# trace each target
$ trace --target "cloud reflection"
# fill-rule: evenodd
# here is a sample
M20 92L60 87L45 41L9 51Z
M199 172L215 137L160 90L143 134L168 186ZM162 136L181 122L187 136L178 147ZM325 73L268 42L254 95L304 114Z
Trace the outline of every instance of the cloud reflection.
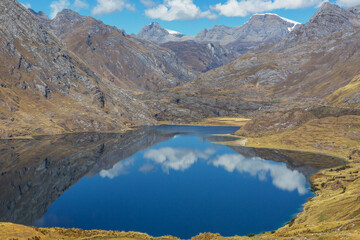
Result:
M209 148L204 151L201 151L193 149L179 149L167 147L157 149L153 149L148 151L144 153L144 158L150 159L157 163L161 165L164 172L169 173L169 170L172 169L178 171L183 171L187 169L192 165L199 159L208 159L215 151Z
M276 164L270 161L267 161L257 157L253 158L246 158L240 155L229 154L225 154L218 157L210 162L216 167L222 167L229 172L236 170L240 173L248 173L253 176L257 176L261 180L263 181L267 179L267 173L269 173L271 177L273 185L282 190L292 191L297 190L299 194L303 195L307 193L305 176L296 170L291 170L286 167L286 165L281 164Z
M119 162L113 166L114 167L108 170L101 170L100 172L100 176L103 178L107 177L111 179L112 179L120 175L122 175L127 174L129 169L134 165L135 159L133 158L129 158L131 159L124 160Z
M150 172L154 169L154 165L150 164L146 164L142 165L139 169L139 171L145 174L145 173L149 173Z

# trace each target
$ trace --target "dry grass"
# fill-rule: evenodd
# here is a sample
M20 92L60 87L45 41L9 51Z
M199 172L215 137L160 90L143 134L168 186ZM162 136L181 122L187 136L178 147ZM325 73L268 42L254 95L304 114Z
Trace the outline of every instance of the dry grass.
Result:
M269 135L258 137L251 137L247 138L246 146L253 147L270 148L294 150L316 152L335 156L347 159L351 158L360 149L360 116L343 116L341 117L329 117L311 120L304 124L303 124L296 128L276 134Z
M325 103L329 103L331 106L350 108L348 107L360 109L360 75L357 75L351 82L345 86L341 88L340 88L330 95L324 100Z
M293 223L291 226L289 224L277 231L277 236L290 236L298 233L307 231L310 233L326 233L336 229L345 224L354 221L353 223L343 228L346 229L354 229L358 231L360 227L360 222L356 220L360 218L360 176L359 172L360 168L360 162L351 162L345 167L341 167L325 170L317 174L312 177L313 182L312 187L317 196L304 204L304 210ZM353 239L358 239L358 237Z

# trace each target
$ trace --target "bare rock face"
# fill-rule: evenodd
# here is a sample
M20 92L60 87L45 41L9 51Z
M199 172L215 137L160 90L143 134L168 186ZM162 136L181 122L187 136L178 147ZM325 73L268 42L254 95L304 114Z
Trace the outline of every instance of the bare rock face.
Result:
M179 58L193 70L199 72L205 72L212 69L222 66L228 63L236 58L235 54L218 44L208 43L199 43L192 41L184 41L180 42L168 42L161 45L163 47L171 49Z
M168 30L162 27L159 23L155 22L154 22L149 25L144 26L137 35L137 37L145 39L159 44L171 41L182 41L184 36L183 34L170 30Z
M48 16L43 12L41 11L37 12L30 8L28 10L35 15L40 18L46 20L50 20Z
M245 53L254 48L262 44L267 44L277 42L287 37L294 28L301 24L291 20L283 18L275 14L265 13L267 14L259 14L253 15L249 21L243 25L238 27L216 26L208 30L205 29L195 36L194 40L198 42L215 42L225 46L229 49L241 53Z
M241 26L234 27L230 27L222 25L217 25L208 30L204 29L195 36L186 36L161 27L158 23L153 23L144 27L136 36L158 43L192 41L199 43L216 43L224 46L229 50L239 53L245 53L262 44L267 44L277 42L287 37L292 30L300 24L291 20L283 18L275 14L257 14L251 17L252 18L248 22Z
M300 43L317 40L328 36L334 33L352 29L360 27L360 20L359 7L354 7L346 9L339 7L338 5L327 2L325 2L311 18L309 22L294 29L286 40L274 48L278 51L281 51L285 48L292 47Z
M37 17L15 0L2 0L0 4L0 85L0 137L34 134L50 134L77 131L100 131L121 129L133 125L149 124L154 123L144 105L119 88L115 88L101 79L80 59L70 51L50 32L39 22Z
M100 76L115 85L126 89L135 90L154 90L166 87L173 87L190 80L194 78L195 74L184 65L176 56L172 51L160 47L152 42L128 35L122 30L120 30L115 27L106 25L100 21L91 17L83 16L69 9L65 9L57 14L57 16L47 25L66 45L71 50L83 59L85 63L95 71Z
M257 14L253 15L249 21L239 28L235 30L234 35L235 40L232 42L227 44L226 47L231 50L241 53L245 53L258 46L265 44L269 44L279 42L284 39L288 37L289 35L295 28L300 27L301 24L291 20L283 18L275 14Z
M206 29L203 30L197 34L194 38L195 41L200 42L215 42L223 44L225 44L236 41L235 34L236 28L238 27L230 27L223 25L216 25L208 30Z

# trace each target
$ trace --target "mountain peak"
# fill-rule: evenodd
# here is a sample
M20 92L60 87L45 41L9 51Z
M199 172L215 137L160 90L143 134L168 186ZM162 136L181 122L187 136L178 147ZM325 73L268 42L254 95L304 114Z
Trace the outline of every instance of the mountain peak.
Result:
M301 25L293 31L291 33L288 39L283 43L276 47L277 50L281 50L285 47L294 46L300 43L308 41L318 40L322 38L326 37L334 33L352 29L360 27L360 20L359 7L357 7L346 9L339 7L338 5L326 2L321 5L321 6L306 24Z
M334 14L334 13L338 15L343 15L346 11L347 10L343 9L337 5L329 2L324 2L316 12L311 18L310 21L313 19L315 19L323 15L326 15L331 13Z
M287 25L288 29L288 31L292 31L295 27L296 26L301 24L301 23L285 18L273 13L264 13L262 14L254 14L250 19L248 23L255 23L257 22L261 23L266 22L271 22L271 24L280 23Z
M164 28L157 22L153 22L147 26L151 27L149 28L155 28L153 27L160 28Z
M44 19L48 20L49 18L45 13L41 11L37 12L30 8L28 10L33 14L38 17L42 19Z
M82 19L87 17L81 15L77 12L70 9L63 9L62 11L58 12L55 18L60 19L65 19L69 20Z
M143 27L137 35L137 37L138 37L155 42L160 43L162 43L176 39L179 39L185 35L173 30L166 29L156 22L152 22L152 23Z

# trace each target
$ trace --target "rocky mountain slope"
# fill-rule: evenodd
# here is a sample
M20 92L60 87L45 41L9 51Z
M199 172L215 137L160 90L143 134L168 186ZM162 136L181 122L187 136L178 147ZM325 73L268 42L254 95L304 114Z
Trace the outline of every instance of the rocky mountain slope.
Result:
M275 14L265 13L267 14L257 14L252 16L249 21L241 26L231 28L226 26L216 26L208 30L204 29L203 31L196 35L194 40L200 42L215 42L225 46L230 50L233 50L240 53L245 53L253 48L263 44L267 44L277 42L287 37L291 31L292 31L302 24L283 18Z
M187 36L184 35L175 31L169 30L162 27L159 23L155 22L154 22L149 25L144 26L137 35L137 37L141 38L160 44L167 42L176 41L182 41L186 40Z
M23 5L14 0L2 0L0 4L0 52L0 107L0 137L7 137L31 134L50 134L77 131L98 131L119 130L134 125L150 124L154 122L151 118L147 109L143 104L124 92L98 77L84 62L70 51L51 33L44 27L32 13L25 9Z
M352 7L347 9L341 8L338 5L327 2L326 1L310 19L307 23L299 26L292 31L287 39L281 43L280 43L275 46L275 50L282 51L283 49L295 46L297 44L305 42L310 41L318 40L325 37L337 32L354 29L360 27L360 14L359 7Z
M208 43L198 43L194 41L183 41L179 42L168 42L161 44L161 46L170 49L175 52L176 56L180 59L191 69L197 72L205 72L212 69L222 66L230 62L235 59L237 55L218 44Z
M308 107L317 105L325 98L338 89L347 85L354 77L360 73L360 69L357 63L360 56L360 32L356 25L344 29L339 27L337 31L331 28L325 33L323 24L314 24L314 20L301 26L297 27L290 34L288 38L259 53L247 53L232 62L224 66L200 75L197 79L189 83L173 89L171 93L162 92L158 93L153 97L149 94L141 96L156 110L157 117L163 120L185 119L192 119L195 115L201 117L232 115L239 116L236 114L253 115L266 111L288 110L297 107ZM336 22L338 18L332 14L340 8L333 4L325 3L317 12L312 19L317 19L316 22L326 22L335 17L332 21ZM355 22L359 14L351 8L340 10L352 16L348 22ZM318 37L309 39L301 37L306 35L310 28L313 33L320 32ZM187 109L191 109L191 113L198 112L186 117ZM296 39L297 44L292 44L292 39ZM166 102L166 107L162 102Z
M257 14L252 16L249 21L241 26L234 27L230 27L222 25L218 25L211 28L209 30L205 29L194 36L188 36L174 33L162 27L157 23L153 23L144 27L136 36L152 41L156 43L177 42L193 40L198 43L216 43L225 46L230 50L240 53L245 53L259 45L277 42L287 37L289 33L301 24L291 20L283 18L275 14L266 13L268 14Z
M195 78L195 74L184 65L175 55L172 51L145 40L128 35L124 31L111 26L106 25L100 21L91 17L83 16L69 9L65 9L57 14L53 20L41 21L49 28L65 43L68 48L82 58L86 64L100 76L115 85L122 88L136 90L154 90L166 87L172 87Z

